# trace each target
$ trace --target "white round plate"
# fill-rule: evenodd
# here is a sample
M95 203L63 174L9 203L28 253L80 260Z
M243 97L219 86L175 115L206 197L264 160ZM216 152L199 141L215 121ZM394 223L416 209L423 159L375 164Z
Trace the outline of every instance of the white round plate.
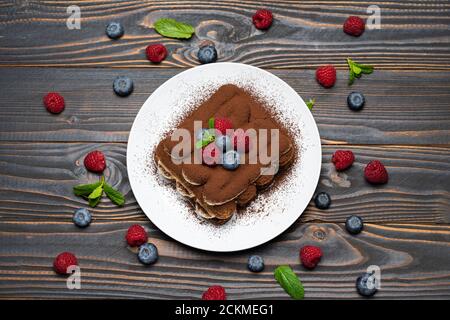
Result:
M140 110L133 124L129 137L127 151L127 168L132 191L140 206L151 221L162 231L174 239L189 246L209 251L226 252L248 249L264 243L279 235L295 222L303 212L312 197L318 182L321 166L321 146L319 132L311 113L301 97L286 83L271 73L258 68L243 64L223 62L203 65L182 72L168 80L152 93ZM276 116L291 132L296 141L298 154L297 160L289 170L282 182L260 194L244 211L234 215L225 225L217 226L196 217L190 205L182 199L171 185L164 183L155 170L153 159L154 149L164 135L172 129L183 116L199 103L199 99L204 99L211 95L219 86L229 82L252 91L272 109Z

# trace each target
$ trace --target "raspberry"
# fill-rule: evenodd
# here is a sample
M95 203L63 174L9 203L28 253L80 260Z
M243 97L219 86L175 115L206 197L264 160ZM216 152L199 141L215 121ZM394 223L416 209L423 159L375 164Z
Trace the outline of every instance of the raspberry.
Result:
M226 134L226 130L231 129L232 129L232 123L229 119L225 118L216 118L214 121L214 128L221 132L224 136Z
M234 130L232 142L235 150L239 152L247 152L249 151L250 143L250 138L243 129L237 129L235 132Z
M332 162L334 163L336 170L341 171L346 169L350 167L353 163L355 159L353 152L349 150L336 150L332 157Z
M125 238L128 244L129 245L133 247L139 246L147 242L148 241L148 237L147 233L143 227L139 225L136 224L129 227Z
M102 173L106 166L105 158L102 152L96 150L87 154L85 158L84 159L84 164L87 170L92 171L90 172Z
M365 28L365 24L364 20L357 16L349 16L344 23L343 27L343 31L348 34L352 36L358 37L359 36L364 32Z
M383 184L388 182L388 173L385 168L383 164L379 161L378 160L374 160L370 162L369 162L365 168L364 173L365 178L369 183L376 184Z
M254 25L257 29L264 30L268 29L271 25L273 20L273 17L272 12L266 9L259 9L261 10L257 10L255 14L253 15L252 20Z
M64 110L65 106L65 102L63 97L58 93L54 92L51 92L44 96L43 101L44 104L47 110L52 113L57 114L61 113Z
M305 267L309 269L313 269L316 267L320 260L322 256L322 252L320 248L319 247L307 245L307 246L302 247L300 251L300 258L302 263Z
M56 273L61 274L68 274L67 269L69 267L73 265L78 265L78 263L77 259L75 255L69 252L63 252L58 255L55 259L53 263L54 269Z
M159 63L167 57L167 51L166 47L162 44L155 44L147 46L146 51L146 55L149 61L153 62L154 63Z
M215 143L211 143L207 145L207 146L203 148L202 153L202 158L204 163L209 166L213 166L219 163L221 153L218 147Z
M319 67L316 71L316 79L322 86L326 88L330 88L335 84L336 80L336 70L333 65L327 65Z
M216 285L217 286L212 286L205 291L202 296L202 300L226 300L226 294L225 290L222 286Z

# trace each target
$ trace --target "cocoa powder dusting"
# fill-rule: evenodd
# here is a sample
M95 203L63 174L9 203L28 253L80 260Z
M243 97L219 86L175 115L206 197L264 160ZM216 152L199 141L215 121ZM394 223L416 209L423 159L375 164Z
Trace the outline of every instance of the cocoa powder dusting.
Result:
M249 153L242 154L241 165L234 171L225 170L221 165L210 167L203 164L174 164L170 155L173 149L180 141L171 141L170 134L159 143L154 156L169 172L178 177L183 177L180 182L196 196L197 202L203 202L212 207L238 201L241 206L248 199L247 203L254 199L258 179L262 179L260 185L268 178L261 176L261 169L267 167L267 164L261 164L259 160L254 164L249 163ZM267 150L271 149L270 129L280 129L279 148L280 159L286 159L286 164L291 165L290 157L296 153L291 151L296 147L287 130L272 117L268 109L251 93L232 84L227 84L222 86L207 100L202 103L180 122L178 128L188 129L191 134L191 154L186 155L193 162L195 152L200 152L195 147L194 121L202 121L202 128L208 128L208 121L211 117L218 118L227 118L231 120L234 130L241 128L245 130L251 128L256 130L263 129L268 129Z

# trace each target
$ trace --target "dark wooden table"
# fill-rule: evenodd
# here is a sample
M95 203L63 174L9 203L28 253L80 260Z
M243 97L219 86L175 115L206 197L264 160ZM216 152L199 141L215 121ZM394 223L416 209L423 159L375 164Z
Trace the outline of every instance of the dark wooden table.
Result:
M68 30L66 24L68 3L61 1L17 1L0 1L0 298L199 298L208 285L219 284L225 286L231 299L280 299L288 297L273 279L273 268L279 264L290 264L303 281L307 298L358 298L354 279L370 265L380 265L383 286L374 298L404 299L425 298L450 298L450 4L446 1L314 1L199 1L91 1L77 2L81 9L81 30ZM248 251L230 254L217 254L195 250L176 242L158 230L146 217L134 199L126 173L126 142L133 119L146 98L162 83L184 69L197 65L196 50L203 38L216 43L221 61L235 61L265 68L287 82L304 98L315 97L317 101L313 114L319 127L323 145L323 165L318 190L330 193L334 202L329 210L321 211L310 204L299 220L275 240ZM107 178L126 195L127 204L120 209L106 200L92 210L95 220L88 229L78 229L71 221L73 210L86 204L71 193L72 186L93 177L86 173L82 161L86 153L95 149L101 149L108 158ZM126 247L124 237L126 229L133 223L145 224L159 249L160 259L156 265L144 268ZM82 290L67 290L64 278L55 275L51 267L54 256L65 249L77 253L82 269ZM372 3L381 7L382 29L368 30L358 39L342 33L342 23L349 14L367 16L366 9ZM196 25L196 36L187 41L162 38L150 26L158 17L171 17ZM365 164L372 159L380 159L387 167L391 179L387 185L374 187L367 184L361 174ZM306 243L321 245L325 258L315 271L306 271L299 265L298 249ZM331 62L339 69L337 86L329 90L321 88L314 80L315 67ZM348 87L346 57L373 65L377 71ZM337 174L329 160L333 151L343 148L353 150L357 160L350 170ZM260 32L253 28L250 17L260 5L272 9L276 19L270 31ZM47 113L41 99L49 91L59 91L66 98L66 110L57 116ZM152 65L146 60L144 50L149 43L165 43L171 54L161 65ZM129 98L118 98L112 91L112 80L118 75L128 75L134 79L135 91ZM366 223L365 232L351 237L342 224L351 213L363 217ZM362 112L351 112L346 105L346 96L353 90L364 92L368 103ZM125 37L113 42L104 35L105 24L113 20L122 22L126 30ZM268 268L261 274L250 274L245 267L249 254L261 254Z

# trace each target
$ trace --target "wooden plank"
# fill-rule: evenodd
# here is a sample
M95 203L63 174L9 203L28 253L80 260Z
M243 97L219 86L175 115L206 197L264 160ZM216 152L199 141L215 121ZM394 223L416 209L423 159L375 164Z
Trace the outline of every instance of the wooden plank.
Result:
M449 299L450 293L450 226L408 224L366 225L365 231L357 236L349 235L340 224L322 223L308 223L297 225L267 244L244 252L228 254L216 254L192 249L173 241L149 224L143 224L149 231L151 239L158 247L160 258L154 266L143 266L137 260L135 254L126 248L124 237L126 230L133 222L96 222L86 229L79 229L69 222L54 223L38 222L30 223L1 221L0 226L0 298L142 298L199 299L203 291L212 284L220 284L226 288L229 299L284 299L289 298L273 279L273 269L280 264L290 264L305 285L305 298L359 298L355 288L355 279L371 265L378 265L381 270L381 288L373 299ZM66 250L76 253L81 269L81 290L67 290L65 277L56 276L52 269L52 261L57 254ZM315 271L307 271L299 264L298 251L305 244L319 245L325 255ZM251 253L264 256L266 267L262 273L254 274L246 270L246 260Z
M337 173L330 161L332 153L337 149L333 146L324 146L322 172L317 191L327 191L332 197L332 206L327 210L319 210L311 203L301 217L301 222L310 221L343 222L351 214L361 215L367 222L379 223L396 222L435 223L450 223L450 147L386 146L346 146L356 154L356 160L351 169L341 173ZM102 144L74 143L0 143L0 221L62 223L70 221L74 209L86 205L86 201L73 195L72 188L76 184L92 182L98 178L94 175L87 173L83 165L84 155L95 149L101 150L106 154L108 166L105 172L106 180L126 195L127 202L124 207L118 208L105 199L98 207L92 210L97 220L102 222L114 220L123 221L134 220L147 221L131 192L126 170L126 145L115 143ZM386 165L390 178L388 185L376 187L370 185L363 179L363 167L372 159L379 159Z
M206 39L214 41L218 49L220 61L234 61L267 68L314 68L320 64L331 63L345 69L345 58L351 56L360 61L374 64L377 69L450 69L450 38L448 27L450 23L450 4L446 0L430 1L370 1L348 2L344 5L341 1L270 1L231 0L215 2L207 0L183 1L81 1L75 2L81 9L81 30L69 30L66 25L68 3L61 1L32 2L24 1L8 1L3 4L0 13L0 65L43 66L137 67L155 68L192 66L198 64L196 56L199 44ZM343 21L350 15L366 16L367 7L374 4L381 8L381 30L368 30L359 38L350 37L342 32ZM190 41L180 41L161 37L150 27L159 17L171 17L196 26L196 35ZM251 15L262 6L274 11L275 22L268 32L256 31L251 22ZM167 60L159 65L152 65L145 58L145 48L148 44L161 42L166 44L171 54ZM106 24L116 19L125 25L126 35L118 41L112 41L106 37L104 31Z
M126 142L133 120L139 109L150 94L165 81L178 73L179 69L161 70L135 70L32 68L2 68L0 80L0 141L109 141ZM273 73L287 82L305 99L315 97L317 101L313 114L318 125L323 143L336 144L450 144L450 124L449 91L450 76L449 72L404 72L378 71L357 81L352 87L348 87L346 81L348 75L346 71L339 72L337 85L331 89L323 89L315 82L314 71L302 70L272 70ZM42 97L49 91L58 91L66 98L66 110L58 116L48 114L42 104ZM135 89L134 93L126 98L117 97L112 90L112 82L115 77L123 74L128 75L134 79ZM368 102L362 112L351 112L346 105L346 96L354 90L364 93Z

